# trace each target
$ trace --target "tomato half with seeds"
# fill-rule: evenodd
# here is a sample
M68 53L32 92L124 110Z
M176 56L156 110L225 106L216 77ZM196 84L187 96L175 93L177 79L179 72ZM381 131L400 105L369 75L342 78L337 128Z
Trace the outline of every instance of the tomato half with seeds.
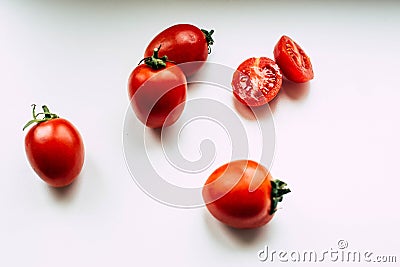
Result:
M253 107L260 106L266 104L276 97L281 88L282 82L282 75L279 67L272 59L265 57L260 57L258 58L254 57L246 60L239 65L233 75L232 82L233 94L239 101L248 106Z
M81 135L71 122L63 118L59 118L56 114L50 112L47 106L42 106L43 112L35 114L35 105L33 105L33 119L26 124L24 128L25 129L32 124L36 123L28 132L25 138L25 149L27 157L31 166L38 176L49 185L55 187L63 187L69 185L77 178L81 171L84 163L84 146ZM42 114L43 118L39 118Z
M274 56L275 60L281 69L284 76L289 80L300 83L309 81L314 78L314 74L310 58L308 56L300 46L288 36L282 36L276 45L274 49Z
M260 227L268 223L273 217L277 209L278 202L282 201L283 195L289 193L290 189L286 188L286 183L279 180L274 180L268 170L263 166L255 161L247 160L238 160L223 165L215 170L208 178L203 188L202 192L203 198L207 208L214 217L226 225L236 228L255 228Z
M190 24L176 24L164 30L155 36L150 42L145 50L144 57L149 57L153 54L153 50L161 45L159 53L160 57L167 56L169 60L180 66L186 75L186 76L190 76L197 72L203 65L211 51L211 45L213 45L214 41L212 37L214 30L207 31Z

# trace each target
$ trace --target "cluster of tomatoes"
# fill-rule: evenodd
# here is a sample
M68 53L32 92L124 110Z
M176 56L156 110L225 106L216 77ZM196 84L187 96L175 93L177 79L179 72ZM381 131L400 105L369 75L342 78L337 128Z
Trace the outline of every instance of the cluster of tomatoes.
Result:
M177 24L166 29L153 38L145 50L144 58L129 76L128 89L131 105L138 119L149 128L167 127L177 121L184 109L187 92L187 78L196 73L203 65L211 51L210 47L214 42L212 35L214 31L206 31L189 24ZM220 167L211 174L204 185L202 193L205 204L212 215L223 223L236 228L253 228L262 226L269 222L275 213L278 202L282 201L282 196L290 191L282 181L273 179L269 171L259 163L245 159L231 162ZM77 129L68 121L50 112L47 106L42 106L43 111L38 113L33 104L33 119L26 124L24 129L35 123L25 137L25 146L27 157L34 171L48 184L55 187L63 187L72 183L80 173L84 162L84 147L82 138ZM294 82L306 82L313 78L313 72L310 60L300 46L287 36L283 36L276 45L274 51L275 61L265 57L246 59L237 69L232 78L233 95L246 106L260 106L266 104L274 98L281 88L283 75Z

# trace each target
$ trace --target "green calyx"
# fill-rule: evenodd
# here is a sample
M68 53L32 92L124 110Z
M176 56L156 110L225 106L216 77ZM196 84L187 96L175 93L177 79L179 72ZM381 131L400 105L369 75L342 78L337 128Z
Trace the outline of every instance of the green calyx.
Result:
M47 106L45 105L42 106L43 112L37 113L36 112L36 105L34 104L32 104L33 109L32 110L33 119L26 123L22 130L24 130L31 125L35 123L39 123L47 121L54 119L59 118L59 116L55 114L50 112ZM41 116L41 118L38 117Z
M280 180L276 179L271 181L272 190L271 191L271 204L270 215L274 214L276 212L278 203L282 201L283 199L283 195L284 195L288 193L292 191L288 188L286 188L287 184L284 182Z
M215 44L214 43L214 39L213 41L212 35L214 32L214 30L206 31L208 30L201 29L201 30L205 36L208 46L208 54L212 53L211 52L211 45Z
M161 44L159 47L154 49L153 51L153 55L149 57L145 58L140 61L138 65L142 63L143 62L148 66L156 70L161 69L166 67L166 62L172 62L170 61L169 61L166 55L160 58L158 53L161 47Z

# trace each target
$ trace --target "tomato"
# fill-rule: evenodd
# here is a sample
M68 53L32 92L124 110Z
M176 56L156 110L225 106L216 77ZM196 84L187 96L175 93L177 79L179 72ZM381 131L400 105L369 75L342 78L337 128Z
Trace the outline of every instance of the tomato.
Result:
M24 129L30 125L36 123L28 132L25 138L25 149L28 160L33 169L41 179L51 186L56 187L63 187L72 183L81 172L84 162L84 146L81 135L78 131L68 120L61 118L50 112L46 106L43 106L43 113L35 114L35 105L33 105L33 119L25 125ZM44 115L43 119L38 118L39 115Z
M138 118L142 123L151 128L158 128L171 125L178 120L184 109L186 97L187 83L186 78L181 69L171 62L168 62L166 57L159 58L158 54L159 48L155 48L153 56L144 59L145 64L138 65L132 72L129 78L128 86L129 96L131 100L131 105Z
M282 201L282 195L290 192L285 183L279 180L273 180L269 171L263 166L251 160L239 160L225 164L214 171L207 180L203 188L202 194L207 208L214 217L226 225L236 228L254 228L262 226L266 224L273 218L278 202Z
M176 64L179 64L191 62L190 64L185 64L180 66L186 75L190 76L199 70L207 59L208 55L211 50L210 46L215 42L211 36L214 31L212 30L208 32L193 25L187 24L176 24L164 30L154 37L145 50L144 57L150 57L152 54L154 49L161 45L161 48L159 52L160 57L165 56Z
M278 93L282 84L282 75L278 66L273 60L266 57L261 57L257 58L253 57L246 60L239 65L233 75L232 82L233 94L239 101L248 106L252 107L264 105L272 100Z
M306 82L314 78L314 74L312 66L310 59L301 47L294 41L290 37L286 36L282 36L276 45L274 49L274 56L275 60L281 69L285 77L290 80L294 82Z

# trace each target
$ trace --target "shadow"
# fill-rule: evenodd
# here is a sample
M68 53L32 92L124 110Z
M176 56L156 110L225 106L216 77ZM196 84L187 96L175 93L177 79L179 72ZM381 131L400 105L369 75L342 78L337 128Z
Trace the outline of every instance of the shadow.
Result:
M284 94L285 96L285 91L282 90L282 87L281 89L278 93L268 104L272 113L274 113L276 110L277 106L279 102L279 99L283 97Z
M199 87L199 83L195 82L192 82L188 81L187 84L187 88L188 92L187 93L189 93L189 91L197 90L196 89L196 87ZM188 99L188 94L187 96Z
M237 240L240 244L246 245L250 245L257 244L259 240L261 240L265 241L267 237L266 238L266 233L268 228L268 224L262 227L251 229L238 229L234 228L224 225L224 226L229 234L231 236ZM259 238L262 237L264 238Z
M309 82L301 83L297 83L290 81L286 79L283 79L283 82L281 91L284 91L285 93L290 99L295 100L299 100L303 99L309 94L310 84Z
M150 134L153 138L155 140L159 141L161 143L162 140L161 139L162 131L164 131L167 129L159 128L152 128L146 127L146 130L145 131L150 133Z
M268 237L268 234L270 227L268 224L258 228L250 229L238 229L225 225L216 219L205 209L204 214L204 219L206 224L210 231L212 236L220 243L225 247L230 246L237 249L257 249L264 244Z
M63 187L59 187L59 188L48 185L48 191L52 194L56 201L63 202L69 202L72 200L76 193L79 186L80 179L81 177L81 173L70 185Z
M270 113L267 104L262 106L256 107L249 107L242 103L233 96L232 96L234 107L239 114L245 119L251 121L256 121L262 119L264 119L272 113L272 109Z
M111 6L109 5L116 6L120 6L122 5L124 7L129 5L130 7L134 2L135 1L125 0L116 0L109 2L111 1L105 0L57 0L53 1L49 0L39 0L38 3L55 5L60 7L67 6L75 6L79 7L92 6L97 4L98 5Z
M200 68L199 71L189 76L186 76L188 88L188 91L194 85L198 84L198 81L203 80L202 77L204 76L203 72L204 66Z

